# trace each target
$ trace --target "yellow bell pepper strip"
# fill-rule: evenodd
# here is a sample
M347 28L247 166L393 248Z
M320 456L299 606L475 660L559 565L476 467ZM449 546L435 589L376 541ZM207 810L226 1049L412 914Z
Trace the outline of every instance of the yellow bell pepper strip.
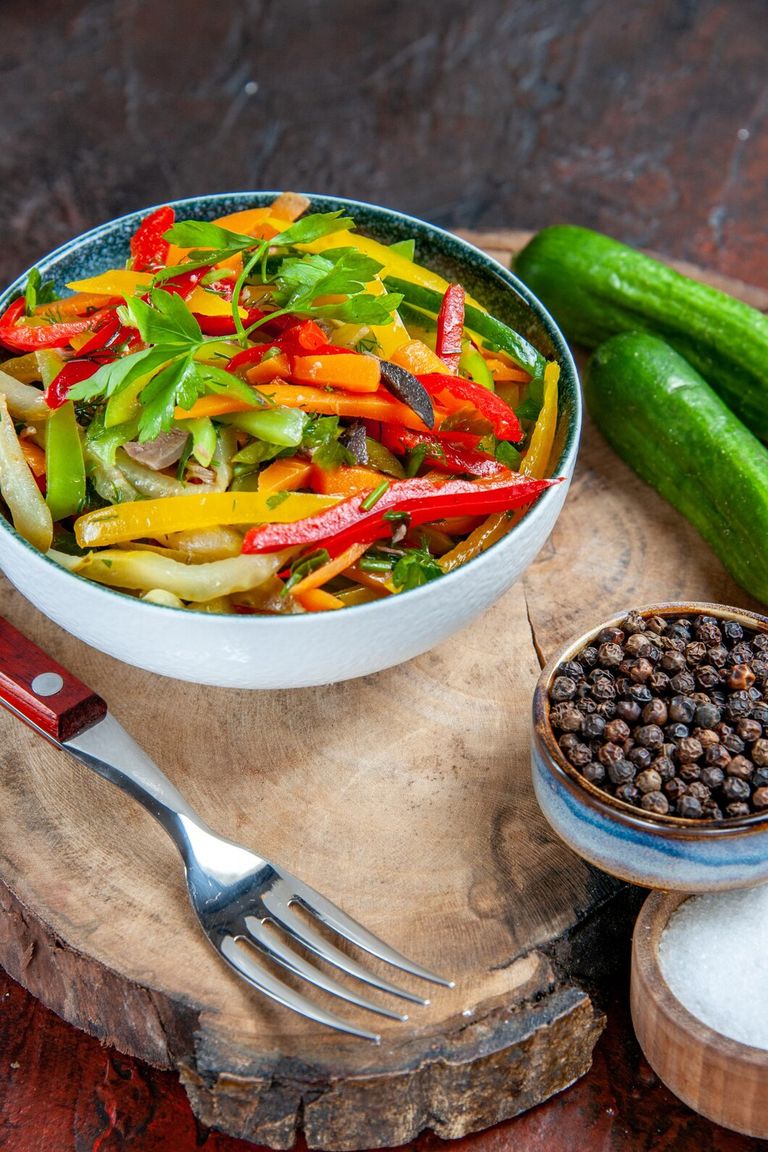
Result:
M232 304L222 296L197 286L186 300L187 309L197 316L210 317L219 317L232 318ZM240 307L238 311L241 319L246 320L249 314L245 308Z
M294 591L294 598L305 610L310 612L319 611L336 610L344 607L344 603L335 596L322 589L318 588L316 589L311 589L297 596Z
M549 464L557 423L559 366L553 363L546 366L544 381L545 385L544 400L531 440L529 448L522 462L522 470L527 475L540 478L545 475ZM440 558L439 563L445 572L450 571L478 555L502 538L518 521L522 514L522 510L510 515L503 512L491 515L452 550Z
M450 284L446 290L437 317L436 344L436 354L450 371L457 373L462 353L462 346L464 323L464 311L465 293L461 284Z
M258 491L262 493L272 493L280 491L293 491L304 486L309 477L313 467L310 461L296 457L276 459L259 474Z
M531 435L528 449L523 458L521 469L527 476L541 477L546 475L553 447L557 424L558 402L558 387L560 371L559 365L552 362L547 364L544 373L544 399L535 426Z
M396 309L391 314L391 323L387 325L370 325L370 335L376 342L380 355L388 359L394 351L409 341L410 335ZM367 293L374 296L385 295L387 290L378 275L365 286Z
M52 412L46 425L46 501L55 522L80 512L85 500L86 480L83 449L73 403L69 401Z
M296 246L302 251L317 253L349 245L383 265L379 275L382 279L396 277L409 284L427 289L442 297L448 287L448 282L438 274L413 262L391 248L372 239L350 231L344 231L326 235L306 244ZM467 294L466 300L476 309L485 312L484 307ZM434 314L439 310L435 307Z
M0 393L0 492L10 512L14 526L21 536L42 552L47 552L51 546L53 535L53 521L49 510L26 461L9 412L4 394Z
M334 355L319 354L294 357L291 370L291 378L298 384L313 384L319 387L331 386L355 393L368 393L378 391L381 375L378 360L374 357L349 353ZM247 375L249 382L257 383L252 369Z
M218 492L214 493L189 494L127 502L86 513L75 522L75 536L80 547L101 547L144 538L155 538L177 532L197 530L222 525L269 523L285 523L291 520L301 520L331 507L340 501L335 497L291 492L283 500L270 506L270 494L266 492Z
M338 555L308 574L291 589L291 593L295 598L299 598L304 594L312 590L320 588L359 560L368 547L365 543L358 543L350 546Z
M149 292L153 278L152 273L143 271L133 271L125 269L111 269L97 276L71 282L66 287L77 293L99 294L102 298L102 305L104 296L115 297L126 299L136 294Z
M101 584L137 591L151 591L161 587L184 601L205 602L218 597L257 588L271 578L283 562L279 556L259 557L241 555L221 560L197 564L187 564L144 550L108 549L83 556L70 556L51 550L48 556L68 569Z
M289 523L262 524L248 530L243 541L243 552L269 552L296 546L329 547L336 552L358 542L370 543L391 534L393 526L392 513L407 513L410 527L450 515L477 514L506 510L532 502L544 489L559 481L533 479L506 472L505 478L474 481L451 479L439 483L427 477L385 483L368 494L351 496L332 507L307 518Z
M379 582L374 586L366 586L362 583L358 586L345 589L336 593L336 597L344 607L349 607L372 602L383 598L393 590L382 587ZM358 578L351 576L351 569L345 574L353 578ZM363 576L368 575L363 572Z
M391 362L398 365L417 376L429 373L445 374L446 366L436 353L420 340L412 340L400 347L388 357Z

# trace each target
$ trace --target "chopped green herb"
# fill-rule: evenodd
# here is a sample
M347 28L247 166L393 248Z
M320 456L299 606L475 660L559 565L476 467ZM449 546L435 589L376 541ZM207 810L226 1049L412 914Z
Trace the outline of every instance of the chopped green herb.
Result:
M499 441L496 446L495 455L497 460L506 467L513 471L518 471L522 458L522 454L513 444L507 441Z
M39 270L35 267L29 273L24 293L26 315L31 315L37 306L53 302L59 298L56 292L54 281L50 280L43 281Z
M415 477L423 463L427 453L427 446L422 444L407 452L404 474L408 477Z
M409 590L423 585L443 575L443 572L439 564L426 547L407 550L394 566L392 576L393 583L398 590Z
M378 502L390 486L390 481L383 481L363 499L360 505L361 510L368 511Z
M281 592L281 596L287 595L293 587L305 577L318 568L329 562L330 556L326 549L321 549L300 558L291 565L289 576Z
M285 501L290 494L288 491L278 491L268 497L266 502L269 509L273 509L277 507Z
M404 240L393 243L389 247L390 251L399 255L410 261L415 260L415 248L416 242L414 238Z

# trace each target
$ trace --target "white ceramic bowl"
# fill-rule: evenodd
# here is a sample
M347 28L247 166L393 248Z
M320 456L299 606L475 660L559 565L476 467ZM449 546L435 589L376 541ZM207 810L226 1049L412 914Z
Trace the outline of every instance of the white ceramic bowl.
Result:
M512 273L474 247L435 227L388 210L346 200L312 196L314 211L347 210L366 232L388 243L415 236L419 261L462 283L500 318L521 331L562 367L554 475L565 477L565 482L546 491L508 535L470 563L423 587L393 597L338 611L281 617L211 615L150 604L68 573L29 545L0 516L0 567L19 591L52 620L83 641L127 663L170 677L225 687L274 689L329 683L368 674L405 661L434 646L475 619L520 577L547 539L563 505L576 460L581 424L581 401L577 373L565 341L546 310ZM129 237L149 209L107 223L67 244L38 263L41 272L62 287L66 281L125 262ZM211 219L239 209L269 203L276 192L212 196L175 203L178 218ZM26 273L0 299L0 308L26 280Z

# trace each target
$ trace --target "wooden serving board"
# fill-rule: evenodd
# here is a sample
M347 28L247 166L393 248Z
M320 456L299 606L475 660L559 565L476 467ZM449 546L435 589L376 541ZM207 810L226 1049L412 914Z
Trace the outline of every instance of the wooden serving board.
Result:
M414 1008L407 1024L384 1024L381 1047L335 1034L273 1005L242 984L218 961L196 928L174 847L142 809L3 713L0 722L0 961L11 975L64 1018L122 1050L162 1067L177 1068L196 1114L204 1123L276 1148L290 1148L301 1130L311 1148L362 1149L404 1143L426 1128L454 1138L512 1116L565 1087L586 1071L604 1019L594 1001L601 975L627 945L634 893L576 858L554 836L536 808L529 777L530 696L541 664L566 638L619 609L664 599L708 599L755 608L683 519L629 472L588 425L576 479L555 533L523 580L477 623L433 651L401 667L349 683L306 690L251 693L199 687L138 671L87 647L49 622L0 578L1 612L105 698L120 722L137 737L214 827L283 863L414 958L456 979L456 989L435 991L429 1009ZM506 260L524 235L472 236Z

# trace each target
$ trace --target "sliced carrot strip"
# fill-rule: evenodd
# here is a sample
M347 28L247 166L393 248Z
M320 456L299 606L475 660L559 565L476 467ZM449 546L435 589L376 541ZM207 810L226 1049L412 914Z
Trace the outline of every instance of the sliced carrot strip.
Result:
M324 584L343 572L360 558L368 546L366 543L355 543L336 557L307 575L292 590L293 597L300 597L311 590L320 588Z
M273 218L293 222L301 216L310 206L310 199L301 194L290 192L282 192L270 205L269 212Z
M258 492L294 491L303 486L308 479L313 467L310 461L294 457L277 459L265 468L259 475Z
M71 296L39 306L34 311L34 316L46 318L53 317L66 320L83 315L89 311L119 303L123 296L106 293L86 292L76 292ZM88 339L93 335L89 332Z
M249 369L247 376L250 383L257 385L273 381L277 378L286 376L290 370L289 360L287 354L282 353L270 357Z
M325 356L320 354L294 357L291 375L296 382L335 387L348 391L362 393L376 392L380 384L380 369L378 360L370 356L350 354ZM251 371L246 374L250 382L256 382Z
M309 480L309 485L313 491L320 494L350 496L368 490L373 490L380 484L383 478L382 474L374 469L363 466L344 466L339 468L326 470L313 465Z
M344 607L344 603L336 597L329 593L321 589L311 589L299 595L294 597L306 611L323 611L339 609Z
M411 340L401 346L391 353L389 359L396 364L416 375L434 373L446 374L446 365L426 344L418 340Z

